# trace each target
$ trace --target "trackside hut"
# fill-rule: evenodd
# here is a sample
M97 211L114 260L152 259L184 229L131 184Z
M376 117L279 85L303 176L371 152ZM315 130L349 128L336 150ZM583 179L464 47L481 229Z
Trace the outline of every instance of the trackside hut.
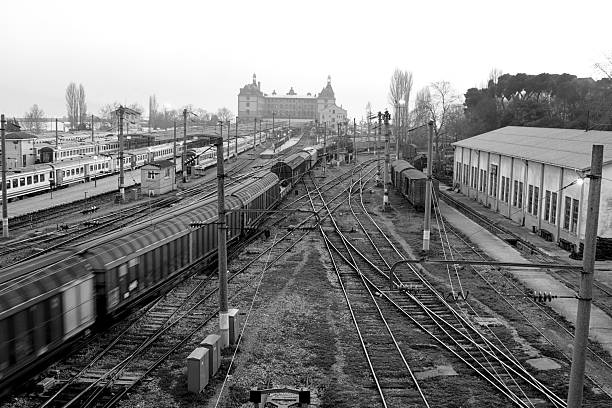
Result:
M153 196L163 194L173 190L175 183L175 168L172 162L167 160L162 160L152 163L147 163L141 167L141 188L142 194Z
M604 144L603 174L597 238L599 257L612 258L612 166L612 131L523 127L509 126L453 143L455 147L453 185L467 196L519 223L529 229L571 251L581 252L585 233L589 186L589 180L586 176L590 170L592 145Z

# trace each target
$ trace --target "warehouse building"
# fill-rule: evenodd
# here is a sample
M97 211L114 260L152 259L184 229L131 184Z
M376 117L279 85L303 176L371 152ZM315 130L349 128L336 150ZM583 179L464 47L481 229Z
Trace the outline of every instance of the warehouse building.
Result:
M612 258L612 151L612 131L522 127L509 126L454 143L454 187L467 196L519 223L548 240L556 242L562 247L573 252L582 252L586 224L589 184L588 176L591 162L592 144L604 144L604 158L598 233L598 257Z

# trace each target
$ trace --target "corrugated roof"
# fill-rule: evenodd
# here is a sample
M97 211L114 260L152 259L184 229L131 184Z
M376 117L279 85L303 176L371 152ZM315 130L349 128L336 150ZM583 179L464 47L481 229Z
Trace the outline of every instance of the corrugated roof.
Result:
M592 145L597 144L604 144L604 165L612 163L612 131L604 131L572 129L525 127L509 126L453 143L453 145L535 161L573 169L585 170L590 169Z
M37 139L38 137L32 134L26 132L21 131L17 132L6 133L5 138L8 140L12 140L23 139L27 140L28 139Z

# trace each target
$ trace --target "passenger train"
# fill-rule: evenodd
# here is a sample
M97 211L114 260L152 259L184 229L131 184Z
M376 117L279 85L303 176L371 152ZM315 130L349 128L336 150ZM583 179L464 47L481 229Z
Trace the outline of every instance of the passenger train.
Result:
M178 277L193 263L199 261L210 264L216 259L217 243L217 200L209 199L168 213L158 218L153 226L149 222L136 224L88 242L37 257L24 263L0 270L0 390L6 390L40 369L76 338L94 329L131 307L135 306L159 291L163 284ZM277 205L283 194L322 157L322 147L305 150L278 162L271 171L245 181L227 191L226 204L228 228L228 245L233 244L256 228L265 218L265 211Z
M120 169L120 160L119 153L115 151L95 155L79 153L90 152L90 147L81 145L80 149L65 149L59 154L70 153L66 156L60 156L62 160L47 162L24 168L11 169L7 171L7 198L11 200L67 186L74 183L86 182L112 174L118 173ZM148 162L174 158L174 143L166 143L153 146L124 151L123 156L124 171L134 170ZM199 154L207 148L188 148L186 154L188 158L187 163L191 172L191 166L211 166L216 164L216 152L213 147L204 155ZM248 137L238 138L238 154L253 147L253 137ZM183 148L183 141L177 141L177 172L182 172L181 164ZM235 153L235 145L233 140L230 144L229 154L233 157ZM49 157L57 152L45 154ZM226 144L223 148L228 151Z

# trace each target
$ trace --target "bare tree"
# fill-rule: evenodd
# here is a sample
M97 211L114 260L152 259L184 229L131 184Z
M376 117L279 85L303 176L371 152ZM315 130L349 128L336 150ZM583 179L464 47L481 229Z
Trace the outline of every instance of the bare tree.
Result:
M434 139L437 162L440 163L440 136L446 134L446 128L450 115L456 108L457 103L459 99L448 81L439 81L431 84L427 90L423 90L417 103L421 116L420 120L425 121L429 120L433 121ZM424 116L428 116L428 119Z
M78 127L79 115L78 116L79 108L79 91L75 82L71 82L66 89L65 97L66 101L67 114L69 122L70 122L71 128L75 129Z
M155 95L151 95L149 98L149 128L152 129L157 127L158 125L158 119L159 111L158 113L159 107L159 106Z
M596 63L594 66L605 75L609 78L612 79L612 54L608 54L610 55L605 56L605 61L601 63Z
M29 111L25 113L24 118L24 127L27 129L36 133L40 133L42 131L44 119L44 111L36 104L34 104Z
M392 75L389 90L389 102L395 107L396 117L400 116L400 121L394 121L399 126L407 126L408 122L408 108L413 82L413 76L411 72L402 70L398 68L396 68ZM399 103L403 100L403 106Z
M232 112L228 109L225 107L218 109L217 115L219 119L220 120L225 122L231 120L234 116Z
M83 129L85 124L87 121L87 110L86 97L84 87L81 83L79 85L77 97L78 113L78 118L79 122L78 127L79 129Z

